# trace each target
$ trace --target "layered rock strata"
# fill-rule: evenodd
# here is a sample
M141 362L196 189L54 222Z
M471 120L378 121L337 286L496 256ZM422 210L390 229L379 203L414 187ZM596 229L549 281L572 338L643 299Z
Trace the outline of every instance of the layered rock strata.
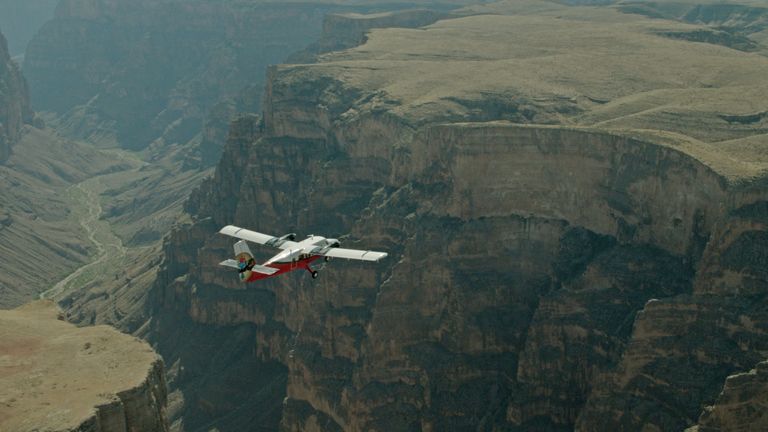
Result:
M78 328L61 320L61 313L50 301L42 301L9 311L0 311L0 389L0 429L21 432L42 430L107 432L130 431L168 431L165 415L166 393L163 362L146 343L105 326Z
M761 362L753 369L748 372L736 374L728 377L723 388L714 405L706 408L699 420L699 424L687 431L694 432L736 431L745 430L763 430L768 428L768 418L765 414L765 402L768 398L768 382L766 374L767 362Z
M327 15L323 21L322 32L318 41L301 51L290 56L287 62L294 63L308 63L315 62L320 54L351 48L363 44L369 31L375 28L389 28L393 27L416 28L426 26L451 15L447 12L427 9L414 9L373 14L347 13L336 13Z
M227 147L215 174L186 203L192 221L166 239L164 264L153 290L153 341L179 372L171 386L206 414L192 424L245 421L249 407L282 405L258 423L287 430L678 430L695 424L703 407L714 404L728 376L754 367L766 354L765 305L766 160L760 151L765 131L762 121L739 121L766 110L765 100L739 91L768 72L768 59L720 46L667 38L658 32L692 30L691 26L592 8L570 8L546 2L505 2L488 6L496 13L441 21L422 29L375 29L361 47L323 57L319 64L272 67L266 87L263 119L245 116L232 125ZM230 223L277 235L292 232L338 235L346 246L386 250L391 256L378 265L332 262L316 281L295 273L244 288L216 264L231 253L231 241L215 235L217 228ZM232 377L230 390L253 396L235 407L220 397L220 386L202 377L227 365L238 371L251 364L250 380L272 383L265 392L250 392ZM211 345L239 347L213 360L200 353L207 331ZM198 339L184 343L192 328Z

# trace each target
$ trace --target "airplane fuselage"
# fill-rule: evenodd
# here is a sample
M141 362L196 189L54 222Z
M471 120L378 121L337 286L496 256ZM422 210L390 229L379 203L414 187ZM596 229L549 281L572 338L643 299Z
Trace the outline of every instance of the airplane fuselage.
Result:
M321 236L310 236L289 249L285 249L264 263L263 266L277 269L278 271L272 274L266 274L253 271L246 271L242 280L245 282L251 282L276 276L295 270L304 269L312 274L316 278L316 273L308 266L322 256L311 253L311 251L326 244L326 238Z
M253 271L247 272L250 273L244 281L245 282L253 282L259 280L273 277L296 270L303 269L311 273L314 271L308 265L323 257L315 255L293 261L283 262L269 262L264 264L264 266L271 267L277 269L278 271L272 274L264 274Z
M303 269L309 272L313 278L318 278L318 271L311 268L309 264L321 258L327 260L334 258L376 262L386 257L388 253L365 250L341 248L339 239L312 235L299 242L294 241L296 235L292 233L281 236L273 236L249 230L232 225L227 225L221 229L219 233L240 239L233 245L235 259L227 259L219 263L223 266L236 269L242 282L251 282L283 274L294 270ZM258 264L248 246L247 241L281 249L281 251L263 264Z

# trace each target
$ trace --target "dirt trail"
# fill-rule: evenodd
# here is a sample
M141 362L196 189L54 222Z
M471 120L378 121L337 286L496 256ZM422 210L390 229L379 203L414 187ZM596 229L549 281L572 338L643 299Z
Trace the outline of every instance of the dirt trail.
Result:
M103 211L100 198L104 188L102 178L114 174L105 174L105 175L93 177L72 186L67 190L73 214L80 218L80 223L87 236L89 242L94 245L96 252L92 261L78 268L52 287L39 295L39 299L48 299L57 300L71 289L80 287L107 271L117 271L113 263L120 263L127 256L127 249L120 238L116 236L108 222L101 219ZM114 154L120 159L135 163L134 171L139 170L145 163L118 151Z
M46 298L56 300L58 296L66 292L77 281L83 282L91 278L94 272L99 271L100 266L106 267L107 260L115 260L119 262L121 257L125 256L126 250L120 238L114 235L109 224L105 221L100 220L103 211L100 202L100 190L99 177L94 177L71 187L68 192L72 198L72 208L85 210L76 213L82 218L80 223L87 235L88 241L96 247L96 254L91 262L82 266L57 283L50 289L40 294L41 299Z

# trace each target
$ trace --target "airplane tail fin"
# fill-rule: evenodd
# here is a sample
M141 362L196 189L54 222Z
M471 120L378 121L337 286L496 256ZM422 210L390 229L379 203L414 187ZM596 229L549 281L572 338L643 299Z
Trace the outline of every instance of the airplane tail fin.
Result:
M241 240L234 244L234 250L235 256L238 261L241 261L241 257L245 259L245 262L247 262L251 259L253 259L253 255L250 250L245 240Z
M252 268L255 263L253 256L245 240L240 240L234 244L235 261L235 265L239 270L239 276L241 281L245 282L251 277L251 271L248 267Z
M254 262L253 256L245 240L241 240L234 244L235 259L226 260L219 264L241 270L240 275L241 280L245 281L249 279L252 272L268 275L272 275L278 271L276 268L259 265Z

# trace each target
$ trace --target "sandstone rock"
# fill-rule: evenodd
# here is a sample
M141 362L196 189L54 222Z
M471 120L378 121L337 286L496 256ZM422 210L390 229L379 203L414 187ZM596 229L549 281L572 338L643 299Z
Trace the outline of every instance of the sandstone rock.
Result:
M744 370L762 360L768 341L765 325L766 316L761 302L753 299L704 296L680 296L674 298L650 302L637 317L629 344L617 369L599 380L576 424L579 430L596 431L611 427L633 430L645 427L651 430L681 430L695 423L703 406L714 402L726 378L737 371Z
M726 380L722 391L713 406L707 408L703 411L698 424L691 430L703 432L728 431L758 431L768 429L768 421L766 417L764 407L768 398L768 392L766 372L767 362L762 362L750 371L729 376Z
M42 301L9 311L0 311L0 361L4 367L0 371L0 429L19 432L45 430L67 431L84 430L97 432L128 431L168 431L165 417L166 391L163 362L146 343L104 326L85 328L78 328L61 320L58 309L49 301Z
M294 54L288 58L287 63L310 63L315 61L320 54L347 49L360 45L365 42L367 32L375 28L388 28L393 27L416 28L426 26L449 16L449 13L426 9L415 9L398 11L368 14L352 13L339 13L327 15L323 20L322 33L318 41L299 53Z

